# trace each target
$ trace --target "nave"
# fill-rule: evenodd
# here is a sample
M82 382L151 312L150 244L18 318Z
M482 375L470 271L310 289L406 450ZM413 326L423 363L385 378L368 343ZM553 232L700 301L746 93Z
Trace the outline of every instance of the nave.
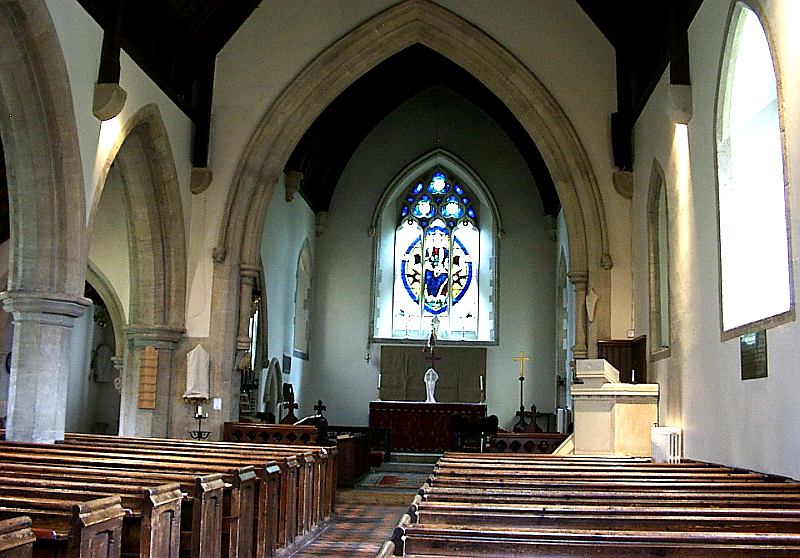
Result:
M296 550L288 554L286 558L309 558L319 556L345 556L355 558L373 558L381 548L382 541L390 536L401 517L408 508L403 506L390 506L375 504L348 504L340 502L337 506L336 514L331 523L315 537Z

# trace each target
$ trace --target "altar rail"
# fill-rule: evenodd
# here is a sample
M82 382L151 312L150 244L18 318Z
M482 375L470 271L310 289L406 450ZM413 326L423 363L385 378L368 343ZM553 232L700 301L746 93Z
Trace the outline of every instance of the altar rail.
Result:
M297 444L304 445L315 444L326 445L328 440L322 441L318 440L318 427L311 425L260 424L256 423L225 422L223 432L223 441L234 442L264 443L277 444Z
M553 453L566 439L569 435L558 433L548 433L500 433L490 437L489 444L487 451L493 453L515 453L548 454Z

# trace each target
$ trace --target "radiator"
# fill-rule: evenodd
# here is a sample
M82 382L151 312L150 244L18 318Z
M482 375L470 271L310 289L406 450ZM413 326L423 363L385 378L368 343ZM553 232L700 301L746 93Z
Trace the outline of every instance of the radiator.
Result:
M571 420L571 413L569 409L563 408L557 408L556 413L556 429L558 433L566 434L570 424Z
M674 463L680 462L683 456L682 445L682 430L677 427L663 427L653 426L651 429L651 456L653 461L659 463L659 462Z

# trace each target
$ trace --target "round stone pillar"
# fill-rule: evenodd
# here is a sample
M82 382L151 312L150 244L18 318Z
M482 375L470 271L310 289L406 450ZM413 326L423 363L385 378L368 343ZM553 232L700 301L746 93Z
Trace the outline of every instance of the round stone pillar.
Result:
M76 295L20 291L7 291L0 294L4 309L13 314L14 323L6 432L6 439L13 440L50 443L64 438L68 384L70 364L69 352L74 321L82 315L92 301Z

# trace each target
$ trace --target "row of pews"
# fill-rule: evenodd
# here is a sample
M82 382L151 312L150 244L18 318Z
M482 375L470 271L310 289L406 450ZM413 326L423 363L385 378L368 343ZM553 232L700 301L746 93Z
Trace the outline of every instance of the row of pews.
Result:
M268 558L315 533L334 512L337 451L335 447L233 443L77 434L66 434L66 439L52 444L0 441L0 521L0 557L85 558L116 558L124 556L150 558ZM17 547L11 545L16 541L25 541Z
M395 556L417 557L530 556L738 556L780 557L800 555L800 483L789 479L695 461L657 464L645 458L625 458L537 455L446 453L395 529L392 539L385 543L376 558Z

